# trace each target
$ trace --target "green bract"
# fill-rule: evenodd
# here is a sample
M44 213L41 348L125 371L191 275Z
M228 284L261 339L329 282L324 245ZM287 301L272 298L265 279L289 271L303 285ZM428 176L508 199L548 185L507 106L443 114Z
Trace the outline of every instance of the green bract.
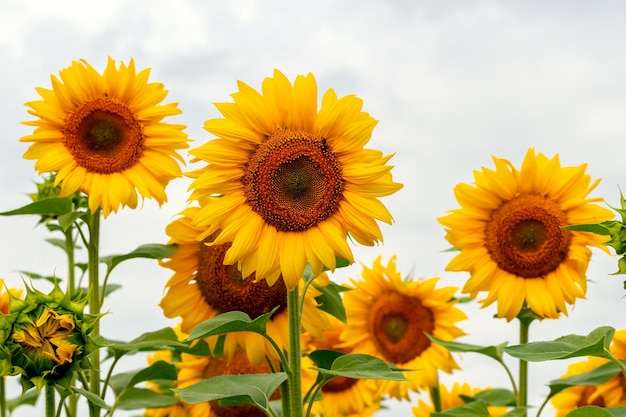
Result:
M88 354L97 347L89 335L99 317L82 313L88 298L82 293L71 295L63 292L56 283L50 293L46 294L28 286L25 282L26 294L23 300L9 294L9 314L0 314L0 371L3 375L22 375L22 385L25 390L35 386L39 392L46 384L53 382L62 384L69 381L73 371L89 369Z

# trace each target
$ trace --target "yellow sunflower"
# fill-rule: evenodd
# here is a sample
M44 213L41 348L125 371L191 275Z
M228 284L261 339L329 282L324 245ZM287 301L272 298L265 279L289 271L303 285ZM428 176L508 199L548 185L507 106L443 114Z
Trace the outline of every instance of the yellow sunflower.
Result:
M455 382L449 391L445 385L439 385L439 389L441 402L441 411L460 406L466 404L461 397L463 396L472 397L478 393L490 389L471 388L469 384L465 383L461 384ZM420 399L417 406L412 408L413 416L418 417L430 417L435 411L434 406ZM507 413L507 407L501 406L489 406L488 409L490 417L499 417L506 413Z
M312 416L334 417L361 416L372 416L380 407L380 398L377 385L374 380L336 377L323 386L321 390L321 399L315 402L312 408ZM343 348L340 336L345 327L344 323L333 317L331 318L332 328L324 331L322 339L313 339L307 347L308 352L319 349L327 349L341 351L345 353L351 353L351 349ZM304 386L311 385L314 380L316 373L309 369L315 365L306 356L303 361Z
M536 315L545 318L558 318L560 313L568 314L566 304L572 304L586 293L586 270L591 254L589 246L598 246L605 237L583 232L572 232L563 228L565 225L600 222L614 217L610 211L594 203L602 199L587 197L600 181L591 182L585 164L575 167L561 167L558 155L550 159L531 148L526 154L521 169L516 169L509 161L494 157L495 171L487 168L474 172L475 185L460 183L453 190L461 207L438 219L446 230L446 239L461 252L446 266L449 271L467 271L471 274L462 291L474 297L481 291L489 292L482 302L483 308L497 301L497 315L510 321L518 314L525 302Z
M166 284L167 291L160 304L166 317L181 317L181 331L188 333L198 324L224 312L237 310L247 313L252 319L279 307L267 324L267 333L282 348L287 349L289 344L287 306L287 290L281 278L271 287L264 280L255 280L254 274L246 280L235 266L224 264L223 259L231 244L208 245L202 240L197 240L204 230L194 225L193 220L200 210L198 207L189 207L165 229L170 239L169 243L179 245L169 260L161 263L175 273ZM232 357L238 345L244 346L251 361L256 364L263 362L266 354L276 355L274 349L262 336L255 333L227 333L224 350L227 357ZM331 327L327 314L319 309L315 297L322 294L311 286L307 292L303 303L302 322L303 328L314 337L321 337L321 330ZM321 285L328 284L328 278L323 274L316 278L315 283ZM217 336L209 339L212 349L215 345Z
M240 81L239 92L232 94L234 102L215 104L224 117L205 121L205 129L218 137L191 151L196 161L205 161L208 165L190 174L193 178L191 199L201 199L207 196L222 195L215 203L203 207L195 220L198 226L208 227L206 237L220 230L211 241L215 245L233 242L225 257L226 264L237 264L245 278L256 270L256 277L266 279L271 285L282 275L288 289L295 288L308 262L317 276L324 266L334 271L337 256L353 262L353 254L347 242L348 235L361 244L370 245L382 240L382 234L376 220L391 223L393 218L378 198L397 192L402 186L393 182L388 162L392 155L385 156L379 151L364 148L370 138L377 121L361 109L363 102L354 96L339 98L331 88L324 94L319 111L316 80L312 74L297 77L293 84L279 71L275 70L274 77L263 80L262 94Z
M449 373L458 366L448 350L430 341L426 333L443 340L450 341L465 334L455 323L467 318L464 312L455 307L456 302L453 298L457 288L453 287L435 288L439 278L422 279L415 281L404 281L396 268L396 259L394 255L386 266L382 265L380 257L375 260L371 270L365 266L360 280L351 280L353 290L346 292L343 299L348 319L346 327L340 338L345 341L344 346L352 348L355 353L363 353L372 355L411 371L405 371L406 381L381 381L381 390L396 398L408 398L408 390L415 391L421 388L435 387L438 383L437 370Z
M29 113L39 119L23 123L35 127L33 134L21 138L20 141L32 143L24 155L25 159L36 160L35 167L39 173L56 172L55 185L60 184L62 198L80 190L89 195L89 207L93 213L99 206L106 217L111 211L116 212L120 206L137 207L137 192L144 198L153 198L160 204L166 201L165 187L169 181L182 175L179 162L185 163L176 150L188 147L188 139L183 125L163 123L163 118L181 113L175 103L160 105L168 94L161 83L148 83L149 68L137 73L132 58L128 65L121 63L118 69L114 60L110 58L102 75L84 60L72 62L71 66L60 71L59 78L52 76L52 89L37 88L42 100L28 102Z
M567 388L551 398L551 402L556 410L556 417L565 417L569 411L582 406L589 405L593 405L610 408L626 406L626 380L621 372L617 372L614 376L606 382L602 384L593 386L576 386ZM569 365L567 371L562 377L568 377L588 372L608 362L606 359L595 357L588 357L587 360L573 363ZM610 350L615 357L621 360L626 360L626 330L621 330L616 332L610 347Z

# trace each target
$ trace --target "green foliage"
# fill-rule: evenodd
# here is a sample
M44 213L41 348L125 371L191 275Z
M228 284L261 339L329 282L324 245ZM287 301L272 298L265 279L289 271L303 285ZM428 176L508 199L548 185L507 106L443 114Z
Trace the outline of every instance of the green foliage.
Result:
M271 311L259 316L253 320L245 313L240 311L233 311L221 314L199 324L193 329L189 335L188 340L194 340L199 338L212 336L235 332L241 332L246 331L266 335L266 325L269 320L278 307Z
M431 413L431 417L490 417L487 407L486 403L482 401L473 401L457 407L452 408L439 412Z
M173 390L184 401L191 404L195 404L215 400L220 400L220 404L227 406L244 405L252 405L263 410L269 410L270 406L270 398L282 383L287 380L287 374L282 372L267 374L233 375L223 375L210 378L185 388L177 389Z
M341 293L350 289L348 288L331 282L326 286L316 286L314 287L323 294L314 299L319 303L319 309L335 317L345 323L347 319L346 311L341 298Z
M108 270L107 275L118 265L125 260L137 258L156 259L161 259L169 257L176 250L177 246L175 245L151 244L145 244L138 247L134 250L126 254L105 256L100 257L100 262L105 264Z
M17 209L3 212L0 212L1 216L25 215L56 216L69 213L72 211L73 207L72 200L68 198L51 197L33 202Z
M320 373L325 382L335 377L340 376L356 379L377 379L403 381L406 380L401 369L378 358L373 356L362 354L342 354L341 352L325 350L311 352L310 358L319 366L316 368L312 368Z
M588 372L554 380L549 383L550 391L550 397L563 390L573 386L593 386L603 384L616 375L620 371L616 364L612 362L608 362Z
M621 192L620 194L620 208L610 207L621 215L621 220L610 220L592 224L583 224L566 226L566 230L587 232L610 237L610 240L604 244L613 248L617 255L622 255L618 262L618 270L614 274L626 274L626 200ZM626 280L624 284L626 289Z
M615 331L612 327L604 326L593 330L588 336L582 336L573 334L560 337L552 341L544 341L528 343L523 345L510 346L503 348L505 352L513 357L532 362L537 362L588 356L596 356L612 360L613 358L608 349Z
M610 408L602 408L595 406L584 406L571 411L565 417L626 417L626 407Z
M483 346L454 342L444 341L431 335L427 335L430 340L446 348L452 352L472 352L488 356L500 362L503 362L503 352L508 343L504 342L503 344L492 346Z

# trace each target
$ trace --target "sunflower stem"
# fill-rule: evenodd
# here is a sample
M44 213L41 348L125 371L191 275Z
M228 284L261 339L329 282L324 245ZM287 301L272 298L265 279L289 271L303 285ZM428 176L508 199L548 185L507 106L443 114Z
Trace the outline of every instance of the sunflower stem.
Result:
M440 393L439 384L438 383L437 387L430 388L430 395L431 399L435 412L440 412L442 411L441 406L441 397Z
M288 380L288 391L289 414L283 413L284 417L303 417L302 389L300 329L301 329L301 313L298 286L288 292L287 305L289 328L289 350L288 355L289 359Z
M7 410L6 403L5 377L1 375L0 380L0 417L6 417Z
M91 214L89 221L89 228L90 236L88 248L88 263L89 285L89 313L95 315L99 315L100 311L99 271L99 242L100 220L101 211L99 207L95 212ZM100 359L99 350L95 349L91 355L91 366L89 380L89 391L96 396L100 397ZM90 417L99 417L100 412L99 407L92 402L89 402ZM99 334L99 324L96 320L91 334L94 339L98 338Z
M45 417L55 417L55 396L54 387L49 384L45 386Z
M519 364L519 388L517 402L517 406L526 409L527 405L528 372L528 363L526 360L520 359ZM529 337L529 329L532 319L530 319L519 317L520 326L519 339L519 344L524 345L528 343ZM521 417L525 417L528 415L525 409Z

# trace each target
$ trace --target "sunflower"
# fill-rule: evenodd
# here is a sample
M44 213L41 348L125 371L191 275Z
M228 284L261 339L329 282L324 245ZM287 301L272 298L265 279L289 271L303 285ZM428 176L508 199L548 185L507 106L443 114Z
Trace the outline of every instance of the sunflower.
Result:
M597 186L599 180L592 183L584 164L576 167L562 167L557 154L551 160L530 148L519 171L509 161L494 157L495 171L487 168L474 172L475 185L459 183L453 191L461 207L438 219L446 229L446 239L461 252L446 266L449 271L467 271L471 274L462 291L474 297L481 291L489 292L482 302L483 308L497 301L497 315L510 321L518 314L525 303L537 315L543 318L557 318L561 312L567 314L566 304L572 304L586 293L586 270L591 254L589 246L599 246L605 237L583 232L573 232L562 228L566 225L604 221L613 217L610 211L594 203L602 200L598 198L588 198L588 194Z
M610 408L626 406L626 380L621 372L616 372L616 374L606 382L602 384L589 386L577 386L569 387L553 396L550 401L556 410L556 417L564 417L570 411L578 407L589 405L593 405ZM588 357L587 360L573 363L569 365L567 371L562 377L568 377L585 373L590 371L608 362L607 359L595 357ZM610 348L611 353L619 360L626 360L626 329L615 332Z
M218 138L190 151L195 161L205 161L208 165L191 173L193 179L191 199L202 199L208 196L222 195L215 203L203 207L195 220L198 226L209 227L205 236L218 232L209 242L216 245L233 242L225 257L226 264L237 264L245 278L256 270L256 278L265 278L272 285L281 274L289 291L297 285L308 262L317 276L325 267L334 271L337 255L353 263L353 254L347 242L348 235L361 244L370 245L382 240L382 234L376 220L392 223L392 216L378 198L397 192L403 185L393 182L388 162L392 155L385 156L379 151L364 148L370 138L377 121L361 109L363 102L354 96L339 98L331 88L324 95L318 112L316 80L312 74L297 77L293 85L280 71L274 70L274 77L263 80L262 94L240 81L239 91L231 96L235 103L220 103L215 105L224 117L206 121L204 127Z
M372 355L411 371L405 371L406 381L381 381L381 390L396 398L408 398L408 391L437 386L437 370L449 373L458 366L448 350L430 341L426 334L432 335L440 339L450 341L465 334L456 326L456 322L467 319L465 313L455 307L456 301L453 297L458 288L453 287L435 288L439 278L422 279L415 281L403 281L396 267L396 259L394 255L386 266L382 265L380 256L375 261L371 269L364 266L361 280L350 279L353 289L344 294L344 303L347 315L347 325L341 336L345 346L352 348L355 353L363 353Z
M106 217L111 211L116 212L120 206L137 207L137 192L144 198L153 198L161 204L166 201L165 187L171 179L182 176L179 162L185 163L176 150L188 147L188 139L183 125L163 123L165 117L182 113L175 103L158 105L168 94L161 83L148 83L149 68L137 73L132 58L128 66L122 63L118 68L114 60L109 57L107 67L102 75L84 60L72 62L71 66L60 71L59 78L52 76L52 89L37 88L43 100L25 103L30 108L29 113L39 118L23 124L36 127L33 134L21 138L20 141L32 143L24 155L25 159L36 160L35 167L39 173L56 172L55 185L61 184L61 197L68 196L77 191L85 192L89 197L89 207L93 213L99 206Z
M267 326L267 333L282 348L287 348L288 342L287 290L281 278L271 287L264 280L255 280L254 274L248 279L244 279L238 269L232 265L225 265L223 259L231 244L206 245L204 240L198 240L203 230L194 225L193 220L201 208L197 207L188 207L180 216L167 226L166 232L171 239L168 243L179 245L170 259L161 264L173 270L174 274L166 284L167 291L160 304L166 317L181 317L181 331L188 333L198 324L219 314L236 310L245 312L253 319L278 307ZM264 361L266 353L275 354L273 347L259 334L247 332L227 334L224 348L226 356L232 357L238 345L245 346L250 360L256 364ZM313 336L320 337L323 329L331 327L327 314L320 310L314 298L322 294L311 286L305 296L303 304L302 321L303 328ZM328 283L327 275L323 274L315 279L315 285L323 285ZM217 336L209 340L211 347L215 347Z
M323 386L321 390L321 399L313 404L311 416L335 417L360 416L372 416L380 407L380 396L375 381L368 379L355 379L343 377L335 377ZM306 349L312 351L318 349L327 349L340 351L344 353L352 353L351 349L343 348L340 336L345 327L344 323L333 317L331 318L332 328L324 331L322 339L312 339ZM303 385L312 385L316 375L312 376L313 370L307 369L314 366L306 356L303 360Z
M471 388L469 384L465 383L461 384L455 382L449 391L445 385L439 385L439 389L441 404L441 411L460 406L466 403L462 397L474 397L477 393L490 389ZM418 417L430 417L435 411L434 406L422 400L418 400L418 406L412 408L413 416ZM497 417L501 416L507 412L507 407L501 406L489 406L488 409L490 417Z

